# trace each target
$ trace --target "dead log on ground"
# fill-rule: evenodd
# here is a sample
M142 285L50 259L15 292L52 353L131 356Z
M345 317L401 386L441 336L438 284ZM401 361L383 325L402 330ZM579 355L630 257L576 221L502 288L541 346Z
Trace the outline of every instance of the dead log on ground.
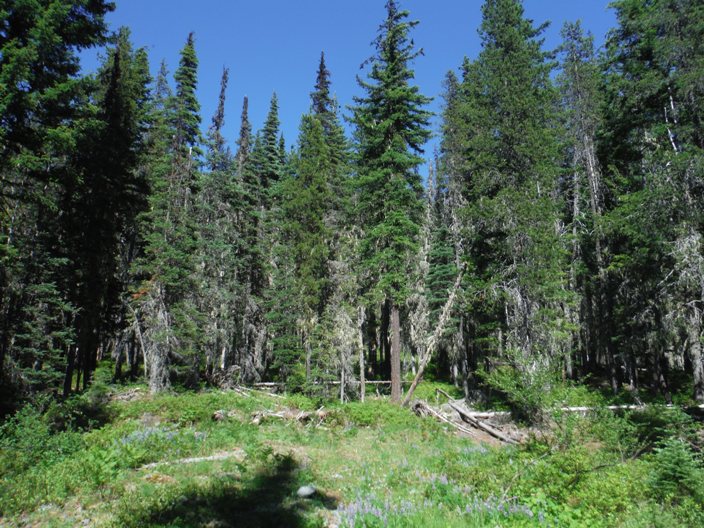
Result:
M478 419L471 416L455 404L451 402L449 404L451 408L457 412L462 420L471 425L506 443L517 445L517 441L498 430L481 421Z
M300 423L308 423L318 419L318 426L328 417L329 413L321 407L321 408L314 412L302 411L295 409L285 409L277 412L275 411L259 411L252 413L252 423L258 425L265 419L272 418L294 421L298 421Z
M430 407L424 402L419 400L414 402L411 407L415 414L422 417L432 416L441 421L451 426L459 431L472 436L473 432L467 428L450 420Z

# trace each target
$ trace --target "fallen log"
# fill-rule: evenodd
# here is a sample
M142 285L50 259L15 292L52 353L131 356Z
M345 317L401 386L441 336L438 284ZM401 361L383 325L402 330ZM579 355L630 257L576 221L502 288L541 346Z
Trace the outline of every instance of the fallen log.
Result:
M418 400L412 405L412 409L416 415L423 417L428 416L432 416L441 421L451 426L459 431L469 435L473 435L471 430L460 425L447 418L433 409L422 401Z
M471 425L508 444L517 445L517 441L493 427L492 427L469 414L451 401L449 404L451 408L457 412L462 420Z
M284 387L286 384L279 382L258 382L252 384L252 387L259 388L257 387L266 388L277 388ZM315 385L336 386L341 384L341 381L337 380L332 380L330 381L318 381L308 383L311 385ZM386 380L366 380L364 385L390 385L392 381ZM344 383L347 385L356 385L360 384L360 380L349 380ZM413 381L402 381L401 384L411 384Z
M455 402L462 400L455 400L446 392L441 389L436 389L437 392L445 396L449 401L450 407L457 412L462 420L473 425L473 426L486 432L492 436L504 442L516 445L518 442L506 435L505 435L500 431L482 422L475 416L457 406Z
M306 423L315 420L319 420L318 425L320 425L328 416L328 412L322 407L314 412L295 410L297 409L285 409L277 412L273 411L257 411L252 414L252 423L258 425L266 418L274 418L286 420L297 421L301 423Z
M162 466L189 464L198 463L208 461L217 461L230 459L234 458L240 461L244 460L246 456L245 452L237 448L236 450L218 453L208 456L195 457L178 459L178 460L155 462L144 465L138 468L138 470L144 470L151 469Z
M604 409L613 411L628 410L644 410L651 406L642 404L638 405L611 405L598 407L576 406L571 406L559 407L555 409L562 412L573 413L586 413ZM466 411L466 414L479 419L486 419L500 417L510 417L511 413L507 411ZM688 406L682 407L685 411L700 410L704 410L704 405L697 405L695 406ZM665 405L666 408L674 408L674 405Z

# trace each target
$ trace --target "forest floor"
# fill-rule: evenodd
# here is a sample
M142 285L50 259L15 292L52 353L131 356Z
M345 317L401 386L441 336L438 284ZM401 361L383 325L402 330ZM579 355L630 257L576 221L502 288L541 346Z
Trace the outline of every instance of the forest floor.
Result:
M364 403L326 404L299 396L279 396L253 391L215 391L149 396L144 388L112 389L98 421L81 431L52 432L46 422L53 409L42 412L24 411L0 430L0 526L97 527L302 527L605 526L704 526L703 496L704 472L696 454L685 445L701 433L700 426L679 411L660 408L655 412L618 416L608 411L591 416L556 415L548 434L530 435L517 447L460 435L453 428L428 417L422 418L377 396ZM420 387L417 396L434 403L434 384Z

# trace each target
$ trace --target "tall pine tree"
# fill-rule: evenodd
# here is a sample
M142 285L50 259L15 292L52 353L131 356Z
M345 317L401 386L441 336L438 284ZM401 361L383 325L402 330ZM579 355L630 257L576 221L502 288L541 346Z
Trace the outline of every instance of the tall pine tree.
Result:
M361 246L363 257L362 265L368 272L368 296L371 303L383 305L383 319L388 314L390 329L389 358L393 400L398 401L401 396L400 312L409 293L409 276L413 268L412 259L418 248L419 233L423 214L421 178L418 171L423 145L430 135L428 125L430 114L423 108L431 101L410 83L414 75L410 65L420 53L409 38L409 33L418 23L408 20L409 12L400 9L396 1L390 0L386 4L386 19L380 27L375 43L376 53L369 61L370 67L368 81L358 80L366 95L355 99L353 120L357 128L359 162L357 182L359 196L359 213L363 231Z
M175 95L157 103L161 108L149 166L151 189L149 213L144 216L145 238L144 258L139 262L138 271L146 280L135 295L140 321L136 324L144 347L145 365L151 390L157 392L170 387L170 366L173 358L184 366L191 383L195 383L200 361L200 331L201 317L196 300L196 254L198 246L194 198L197 188L199 164L200 123L199 106L196 98L197 66L193 34L190 34L182 51L179 66L175 74L176 84ZM161 77L156 81L163 86L166 80Z

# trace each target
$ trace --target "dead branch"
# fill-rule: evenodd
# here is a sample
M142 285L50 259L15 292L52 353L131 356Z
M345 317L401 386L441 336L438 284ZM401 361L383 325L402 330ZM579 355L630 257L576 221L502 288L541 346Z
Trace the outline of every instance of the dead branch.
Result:
M441 421L448 424L459 431L469 435L474 434L471 430L450 420L430 407L424 401L416 400L411 407L415 414L422 417L432 416Z
M451 313L457 293L461 284L464 270L461 270L450 293L447 301L445 304L436 328L429 340L415 377L406 395L403 400L402 405L405 406L409 403L417 386L420 382L423 376L425 370L433 354L443 332Z
M513 445L518 445L517 441L485 423L472 416L451 401L449 403L451 408L457 412L462 420L477 428L506 443Z

